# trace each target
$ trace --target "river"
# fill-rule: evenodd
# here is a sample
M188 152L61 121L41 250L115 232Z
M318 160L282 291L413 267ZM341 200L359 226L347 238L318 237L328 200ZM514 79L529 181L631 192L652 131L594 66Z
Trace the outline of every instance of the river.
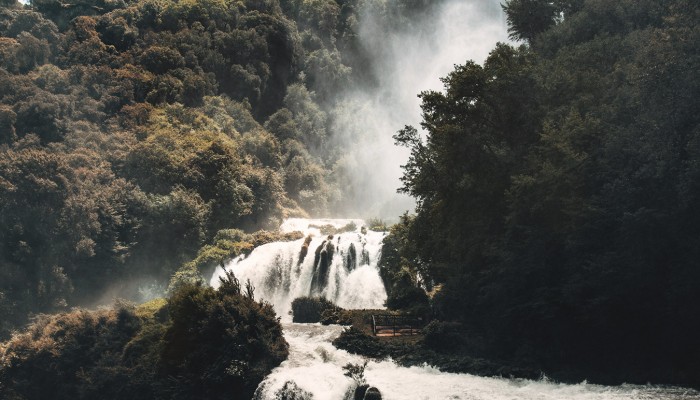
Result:
M355 382L344 375L343 366L350 364L363 365L365 358L334 348L331 343L345 328L336 325L298 324L291 322L290 303L296 297L313 295L325 297L346 308L382 308L386 295L379 273L378 265L384 233L363 229L364 221L335 219L288 219L281 227L282 231L301 231L311 238L306 256L301 257L305 239L289 242L272 243L258 247L248 256L233 260L224 267L233 271L241 281L250 280L256 288L256 297L271 302L282 320L286 339L290 346L289 358L273 371L259 387L256 394L256 400L344 400L354 392ZM367 382L381 391L384 400L407 400L440 399L463 400L533 400L568 399L593 400L700 399L700 393L689 389L657 386L642 386L634 385L606 386L584 383L576 384L561 384L544 379L534 380L478 377L470 374L445 373L429 366L405 368L389 360L367 362L364 375ZM321 251L329 251L329 242L333 249L330 255L330 263L325 271L319 271L318 266ZM211 280L212 286L218 286L218 278L224 271L218 268ZM320 232L331 228L347 231L330 235Z

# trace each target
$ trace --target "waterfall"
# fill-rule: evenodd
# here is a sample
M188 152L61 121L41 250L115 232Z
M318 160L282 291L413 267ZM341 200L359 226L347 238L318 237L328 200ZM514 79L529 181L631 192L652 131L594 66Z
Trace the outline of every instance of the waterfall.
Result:
M275 242L257 247L248 257L241 256L227 263L223 269L218 267L211 280L212 287L219 287L219 277L231 270L242 283L248 280L254 285L256 298L270 302L283 320L288 320L292 302L295 298L305 296L321 296L344 308L356 309L369 308L383 308L386 300L386 292L379 274L378 264L381 253L381 243L386 233L366 230L364 221L345 219L287 219L280 228L282 232L302 231L306 238L290 242Z
M277 313L282 317L285 337L290 346L290 356L262 382L256 391L255 400L352 400L356 382L344 375L343 366L349 364L362 365L365 358L335 348L330 342L345 329L339 325L302 324L290 323L289 313L292 299L302 296L322 296L346 308L383 308L386 296L377 265L381 252L381 241L386 234L363 229L363 220L288 219L280 229L285 232L302 231L306 238L294 241L270 243L259 247L246 257L240 257L226 264L224 269L231 270L243 282L249 279L255 287L255 296L273 304ZM667 387L625 385L613 387L583 383L572 385L554 383L545 379L535 380L478 377L470 374L445 373L429 366L404 368L390 360L369 361L364 371L367 383L378 388L384 400L431 399L511 400L518 399L630 400L653 399L679 400L684 399L700 400L700 394L695 390ZM219 268L212 277L211 284L217 287L224 270Z

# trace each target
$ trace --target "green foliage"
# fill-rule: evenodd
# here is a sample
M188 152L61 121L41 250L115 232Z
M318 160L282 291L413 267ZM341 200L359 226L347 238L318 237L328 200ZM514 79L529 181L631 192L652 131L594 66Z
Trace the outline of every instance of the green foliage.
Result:
M400 222L392 226L389 230L389 234L383 239L381 257L379 261L380 275L384 283L387 293L386 307L392 310L399 310L422 317L430 314L430 305L428 296L422 286L431 286L430 274L432 270L425 265L417 261L417 255L414 250L415 246L408 240L413 224L413 218L405 214L400 218Z
M388 283L405 278L402 271L418 271L426 280L445 285L434 298L434 310L444 319L457 320L489 340L488 346L493 357L533 361L557 379L579 379L583 376L600 382L653 381L696 384L700 379L691 366L699 356L690 334L700 326L697 294L689 289L700 281L697 271L698 213L693 207L698 193L692 183L697 164L698 118L693 108L698 96L698 28L688 18L700 16L700 7L685 0L667 2L639 1L610 2L594 0L582 2L510 1L505 6L514 37L529 41L530 47L496 46L482 67L471 62L458 67L443 80L446 91L422 93L425 140L410 126L396 134L396 141L411 148L411 157L405 168L403 190L418 199L417 215L395 229L385 243L383 275Z
M344 366L343 365L344 375L352 379L358 386L366 384L366 379L364 375L365 370L367 365L367 360L362 365L349 363Z
M367 221L367 225L369 229L370 230L380 232L387 232L390 230L390 226L383 220L380 218L371 218Z
M462 326L458 323L445 321L433 320L423 328L423 344L428 348L439 351L446 352L454 351L460 348L465 342L465 332Z
M51 397L57 399L77 398L79 394L96 395L102 390L113 388L126 383L129 375L147 371L130 371L128 366L119 364L121 350L142 327L142 321L136 316L131 308L118 307L114 309L92 312L81 310L50 316L41 316L28 328L26 332L15 334L11 340L3 344L0 351L4 361L0 368L0 373L4 386L0 389L5 395L19 398L36 399Z
M14 335L10 340L0 345L0 377L3 383L0 394L4 398L40 399L49 397L57 399L92 398L118 399L127 397L137 399L170 398L184 399L196 397L212 399L229 398L232 390L246 398L252 397L255 389L265 376L287 356L287 345L282 336L281 327L270 304L255 302L251 296L243 295L235 277L229 276L219 291L193 284L184 285L177 289L168 300L158 299L136 307L119 303L112 309L96 311L77 310L69 313L38 317L25 331Z
M400 310L410 315L423 316L430 314L430 306L429 299L424 289L415 285L414 279L408 271L402 270L398 275L394 277L396 280L392 282L390 293L387 298L386 307L391 310Z
M3 321L3 337L25 322L29 312L53 312L77 304L97 301L116 280L168 279L179 267L197 257L196 263L181 270L176 281L198 281L200 264L206 264L246 250L230 243L211 247L198 256L197 251L220 230L236 227L250 231L277 226L284 215L305 213L300 206L319 213L327 210L325 174L320 160L312 159L305 147L325 134L325 114L298 80L306 57L296 26L274 2L192 1L81 1L68 3L51 0L38 0L26 7L14 5L0 9L0 150L1 156L0 245L0 317ZM263 128L261 124L281 107L286 96L305 143L293 151L273 132ZM123 288L119 295L135 297L136 288ZM325 25L330 36L335 35L335 25Z
M286 381L282 388L278 390L275 394L275 400L303 400L312 397L312 394L298 387L298 385L293 381Z
M336 305L322 297L301 297L295 299L292 303L293 322L304 323L315 323L320 322L324 313L329 310L334 312L340 309ZM326 314L326 318L328 318L328 314Z
M177 376L170 389L183 398L198 396L209 398L225 398L233 392L245 397L252 397L254 390L266 374L287 357L287 346L282 337L282 330L270 304L255 302L252 298L241 295L241 289L235 277L229 276L217 291L197 285L185 285L173 293L168 303L172 323L165 332L164 339L167 344L160 355L159 372L164 376Z
M205 276L210 276L216 266L224 267L226 262L240 255L249 254L254 248L268 243L282 241L293 241L303 238L303 234L297 231L283 233L279 232L257 231L251 235L237 229L226 229L218 231L213 240L212 244L207 244L201 247L194 259L183 264L170 278L169 290L173 291L182 284L205 283Z
M308 228L314 228L319 229L321 235L326 236L349 232L353 232L357 230L357 226L354 222L350 222L342 227L337 227L331 224L321 225L310 224Z
M333 341L333 345L338 348L343 349L351 353L360 354L377 359L381 359L389 355L389 351L383 346L382 346L376 338L367 334L353 326L351 328L345 329L341 335Z

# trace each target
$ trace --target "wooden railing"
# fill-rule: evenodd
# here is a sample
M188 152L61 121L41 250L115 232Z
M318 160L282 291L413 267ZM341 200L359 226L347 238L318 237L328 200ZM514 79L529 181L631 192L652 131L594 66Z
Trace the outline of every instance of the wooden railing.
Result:
M376 336L394 336L415 335L420 334L424 324L423 320L419 318L396 315L384 314L386 315L372 315L372 324L373 334Z

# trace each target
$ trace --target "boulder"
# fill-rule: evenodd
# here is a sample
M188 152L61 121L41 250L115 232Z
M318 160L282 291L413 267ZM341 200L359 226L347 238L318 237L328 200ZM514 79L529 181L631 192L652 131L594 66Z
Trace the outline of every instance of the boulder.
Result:
M369 387L366 391L364 395L363 400L381 400L382 398L381 392L375 387Z

